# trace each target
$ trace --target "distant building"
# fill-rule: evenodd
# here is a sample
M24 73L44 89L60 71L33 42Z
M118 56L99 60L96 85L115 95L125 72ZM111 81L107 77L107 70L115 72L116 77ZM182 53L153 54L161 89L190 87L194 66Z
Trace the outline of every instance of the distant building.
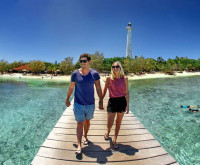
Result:
M18 71L31 71L32 70L29 66L29 64L24 64L26 65L23 65L19 67L13 69L13 70Z
M132 29L131 24L129 21L127 28L126 26L127 34L127 44L126 53L126 57L128 57L132 58L132 33L133 27Z

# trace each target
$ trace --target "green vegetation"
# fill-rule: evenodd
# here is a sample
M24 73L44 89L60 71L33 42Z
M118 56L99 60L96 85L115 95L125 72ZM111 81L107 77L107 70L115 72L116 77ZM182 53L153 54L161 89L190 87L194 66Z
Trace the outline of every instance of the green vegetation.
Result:
M91 54L92 61L91 62L91 68L93 68L100 72L110 72L110 70L112 63L116 61L120 61L122 64L124 68L125 74L129 73L140 74L147 73L162 72L168 74L174 74L175 71L181 72L184 71L199 71L200 69L200 58L197 60L193 59L189 59L186 57L175 57L175 59L171 59L169 58L166 62L162 57L158 57L156 60L151 58L145 58L141 55L140 57L136 56L132 59L123 57L105 58L104 58L104 54L97 51L93 54ZM57 63L57 60L53 65L53 63L38 61L24 62L22 61L10 63L6 62L8 61L0 60L0 73L12 72L16 70L13 69L16 68L25 64L29 64L29 66L32 70L30 71L35 74L44 73L57 74L58 72L62 74L70 74L76 69L80 68L80 64L78 60L74 65L73 62L73 57L66 57L61 63Z
M8 62L3 60L1 60L0 63L0 73L2 73L2 74L7 71L8 67Z
M32 73L38 74L45 70L45 64L43 62L34 60L35 61L31 61L29 65L29 66L32 70Z
M95 69L99 71L100 71L105 68L103 68L103 63L104 55L103 54L98 52L97 50L94 54L91 54L91 62L90 67Z
M66 58L65 59L65 60L61 62L60 66L60 70L65 74L69 74L74 70L73 59L72 57L68 57Z

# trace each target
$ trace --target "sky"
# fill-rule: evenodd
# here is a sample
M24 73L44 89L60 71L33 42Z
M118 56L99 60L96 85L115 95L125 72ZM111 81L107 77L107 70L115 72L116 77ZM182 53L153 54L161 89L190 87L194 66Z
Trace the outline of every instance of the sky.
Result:
M174 59L176 56L181 57L187 57L191 59L196 59L200 58L200 0L0 0L0 60L4 60L10 63L16 61L23 61L28 62L34 60L40 60L44 62L61 62L67 57L73 57L75 64L82 53L89 53L93 54L97 51L104 54L104 58L121 57L126 57L127 34L126 27L130 21L133 29L132 34L132 40L133 56L143 56L146 58L152 58L156 59L160 56L166 60L170 58Z

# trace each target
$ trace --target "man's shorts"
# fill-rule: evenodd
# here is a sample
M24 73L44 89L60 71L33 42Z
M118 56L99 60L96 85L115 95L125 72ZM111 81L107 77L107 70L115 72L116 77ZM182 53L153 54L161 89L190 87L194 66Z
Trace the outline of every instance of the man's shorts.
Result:
M79 104L76 102L74 102L74 107L73 112L74 110L75 120L78 122L82 122L86 119L87 120L91 120L94 116L95 105L94 104L90 105L83 105Z

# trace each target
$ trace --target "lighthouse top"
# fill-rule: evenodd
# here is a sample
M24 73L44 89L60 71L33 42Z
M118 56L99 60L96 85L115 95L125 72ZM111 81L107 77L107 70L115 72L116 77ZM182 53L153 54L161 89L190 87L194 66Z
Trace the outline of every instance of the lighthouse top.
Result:
M127 28L126 26L126 30L131 31L134 29L131 27L131 22L129 22Z

